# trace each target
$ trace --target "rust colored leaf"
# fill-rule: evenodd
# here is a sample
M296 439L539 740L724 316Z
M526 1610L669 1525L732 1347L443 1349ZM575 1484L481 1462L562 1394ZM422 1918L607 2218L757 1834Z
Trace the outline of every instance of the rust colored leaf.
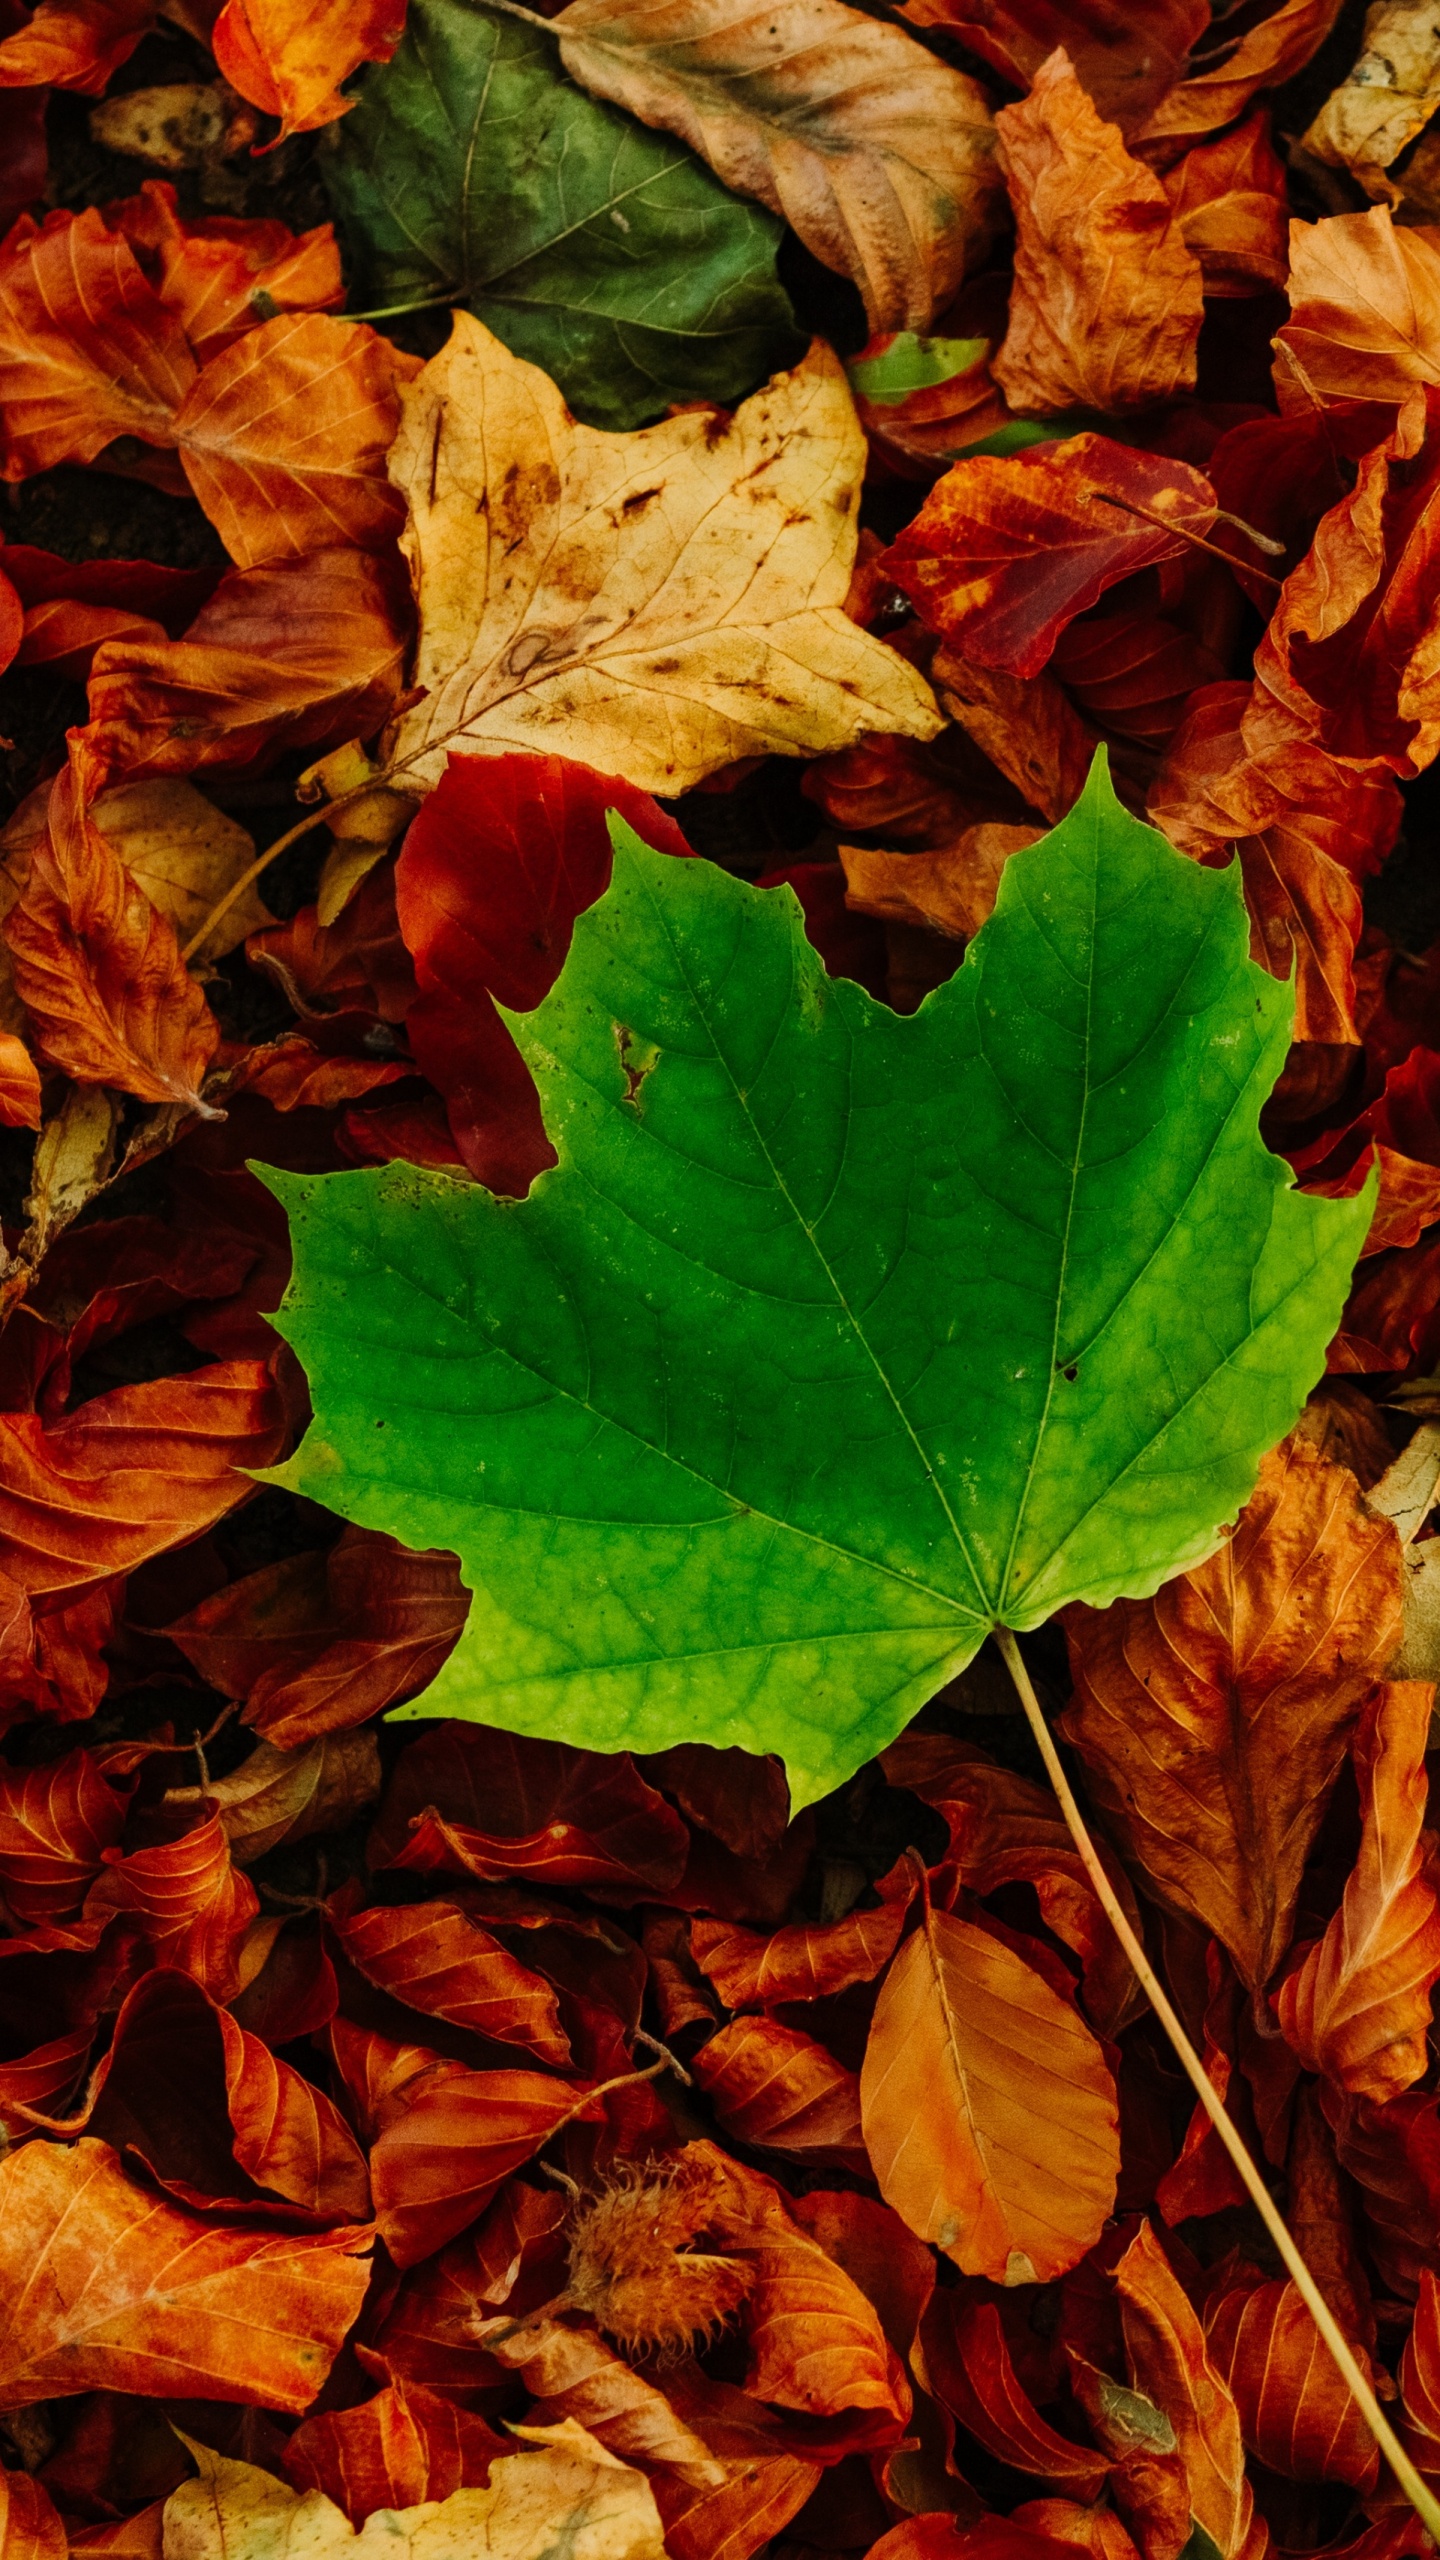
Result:
M98 1395L50 1426L37 1414L0 1412L0 1533L6 1541L6 1572L31 1595L69 1590L102 1574L122 1572L207 1528L251 1494L254 1486L245 1470L272 1464L286 1438L284 1417L270 1369L261 1362L235 1361Z
M860 2092L855 2077L820 2044L800 2030L768 2018L741 2018L722 2028L694 2056L691 2067L726 2132L735 2140L815 2163L865 2173L870 2165L861 2126Z
M403 573L392 559L332 546L301 561L283 559L228 574L178 642L106 641L96 652L89 688L90 721L76 748L96 782L122 775L176 773L270 761L290 746L326 747L379 727L398 697L413 617Z
M675 2414L657 2383L634 2371L590 2327L574 2327L543 2312L520 2324L502 2317L477 2324L477 2338L505 2369L517 2372L538 2404L535 2423L557 2424L573 2418L620 2460L665 2469L695 2488L716 2487L725 2478L724 2470L700 2439Z
M331 309L344 301L344 284L332 225L326 223L298 236L277 220L181 219L175 187L153 178L143 184L137 196L105 208L105 221L145 254L160 298L179 318L195 357L202 366L244 334L254 332L261 314Z
M25 885L4 923L16 988L50 1061L81 1082L111 1085L147 1101L201 1106L199 1090L221 1034L201 988L185 969L173 926L152 905L90 814L73 762L58 774L50 795L46 832L35 844Z
M278 1748L294 1749L328 1733L355 1726L429 1683L456 1639L470 1603L451 1556L437 1552L412 1554L387 1537L347 1526L327 1554L298 1554L226 1587L165 1630L210 1684L244 1703L245 1719Z
M282 136L316 129L337 119L352 102L340 86L363 61L389 61L405 28L403 0L366 0L359 10L348 0L324 0L321 7L297 5L297 0L227 0L215 24L213 39L218 65L240 95L266 113L280 117Z
M370 1847L373 1865L425 1872L446 1868L482 1879L523 1877L533 1882L604 1889L633 1898L660 1898L683 1872L689 1837L679 1817L623 1753L612 1757L451 1721L410 1745L395 1768Z
M260 1909L253 1887L233 1866L223 1825L215 1812L177 1840L129 1852L114 1847L101 1852L105 1871L87 1896L87 1917L123 1911L136 1914L156 1961L188 1973L219 2001L231 1999L239 1988L238 1963L239 1943Z
M1058 46L1065 46L1081 83L1100 113L1128 129L1144 117L1183 71L1188 51L1211 23L1201 0L905 0L903 14L914 24L947 28L971 51L1023 92Z
M1297 2480L1339 2480L1365 2493L1375 2486L1379 2465L1378 2451L1356 2404L1337 2371L1293 2282L1277 2280L1222 2293L1206 2312L1206 2352L1234 2398L1246 2446L1270 2469Z
M1060 412L1078 406L1109 415L1169 399L1193 386L1203 303L1203 275L1157 176L1128 152L1118 127L1104 123L1077 78L1067 53L1059 48L1039 67L1028 99L1001 110L996 121L1016 225L1015 272L1006 338L992 361L993 374L1013 411Z
M1098 2497L1110 2469L1110 2457L1059 2435L1038 2412L1015 2371L998 2307L947 2291L937 2295L923 2324L921 2353L930 2388L946 2409L999 2460L1086 2501Z
M1394 224L1388 205L1374 205L1368 210L1290 226L1290 318L1278 333L1277 377L1288 406L1300 407L1303 392L1327 401L1354 399L1401 403L1414 386L1440 387L1436 334L1440 321L1440 246L1432 229Z
M1162 616L1118 606L1108 612L1092 611L1069 625L1060 636L1052 663L1053 673L1067 689L1080 711L1106 732L1145 747L1162 748L1180 724L1192 693L1224 676L1224 660L1191 633Z
M117 1843L122 1831L136 1753L81 1749L33 1770L7 1768L0 1776L0 1893L13 1920L22 1926L73 1918L81 1908L89 1885L100 1872L103 1852Z
M162 1967L144 1977L128 1997L116 2022L113 2043L91 2086L85 2128L124 2154L134 2154L178 2203L200 2210L220 2203L237 2218L259 2219L305 2229L368 2221L370 2202L364 2157L332 2101L215 2003L191 1976Z
M1400 2361L1399 2379L1406 2426L1407 2448L1424 2474L1432 2479L1440 2475L1440 2281L1429 2267L1421 2270L1415 2318Z
M418 2384L401 2382L388 2386L359 2407L306 2419L291 2437L284 2451L284 2474L296 2490L317 2490L338 2506L358 2529L378 2508L399 2509L449 2497L457 2488L486 2485L491 2461L513 2449L513 2440L496 2434L484 2419Z
M1440 1904L1433 1879L1436 1837L1423 1829L1428 1793L1425 1763L1434 1691L1428 1682L1381 1683L1363 1708L1351 1747L1361 1799L1362 1842L1340 1906L1322 1936L1280 1986L1275 2003L1287 2041L1308 2069L1326 2074L1348 2092L1383 2103L1411 2085L1427 2067L1432 1988L1440 1972Z
M841 844L840 854L845 873L847 905L859 911L963 941L973 936L992 912L1002 870L1010 854L1037 840L1043 831L1035 826L988 824L968 829L949 846L926 853L911 854L876 851Z
M1058 681L1047 672L1025 678L976 663L946 643L936 650L932 671L946 709L993 766L1035 811L1058 822L1078 796L1100 740Z
M97 96L154 24L158 0L41 0L28 23L0 43L0 89L54 85Z
M1078 1608L1065 1619L1077 1692L1062 1728L1085 1760L1093 1796L1158 1893L1219 1937L1248 1986L1267 1982L1289 1945L1301 1872L1321 1820L1361 1698L1398 1641L1401 1553L1390 1525L1364 1513L1354 1479L1296 1435L1269 1457L1233 1537L1215 1556L1144 1601L1122 1601L1101 1612Z
M719 2200L710 2226L723 2249L751 2267L753 2280L740 2309L750 2357L744 2388L758 2399L819 2417L850 2409L875 2409L902 2421L909 2416L909 2396L902 2369L873 2306L836 2260L797 2221L786 2198L772 2181L705 2142L689 2145L686 2157L706 2163L716 2174Z
M885 1894L875 1910L853 1912L830 1924L798 1924L764 1936L722 1921L697 1918L690 1926L689 1945L697 1963L729 2009L770 2008L840 1992L879 1973L898 1945L913 1889L910 1870L901 1865L885 1880Z
M69 2546L66 2531L43 2485L22 2471L3 2470L0 2474L0 2560L65 2560Z
M585 2094L574 2083L520 2070L473 2071L456 2062L431 2062L405 2082L370 2151L370 2173L378 2229L396 2265L413 2266L474 2222L510 2174L533 2155Z
M1007 459L979 458L956 463L884 556L882 564L928 623L972 663L1020 677L1033 677L1044 667L1064 626L1121 579L1184 554L1182 530L1205 536L1214 522L1215 499L1206 479L1190 465L1118 445L1107 437L1087 433Z
M127 436L153 447L174 446L174 415L198 371L178 318L160 302L124 239L108 231L100 213L91 207L78 215L57 209L40 228L23 215L0 250L0 357L5 373L3 476L14 481L63 461L91 461L114 439Z
M1281 85L1303 67L1319 49L1339 15L1340 0L1281 0L1262 17L1231 34L1224 18L1216 21L1209 41L1198 44L1187 67L1186 76L1169 91L1140 130L1142 140L1167 142L1213 132L1245 113L1258 92Z
M1153 2402L1173 2428L1188 2480L1191 2512L1229 2560L1260 2560L1268 2541L1264 2526L1256 2518L1234 2398L1206 2349L1204 2331L1148 2223L1141 2228L1114 2270L1125 2345L1133 2384Z
M12 1127L26 1126L39 1130L41 1119L41 1091L39 1071L24 1042L13 1033L0 1031L0 1124Z
M557 19L564 68L585 87L689 142L730 188L756 197L786 219L822 263L849 276L862 293L872 330L927 329L982 251L994 223L993 132L978 85L893 27L833 0L783 0L761 21L729 0L670 0L662 13L627 0L570 0Z
M241 571L341 544L379 551L397 534L404 519L404 504L386 476L385 459L400 420L399 388L420 366L368 327L312 312L279 315L252 329L207 363L176 414L175 429L187 478Z
M1161 179L1184 245L1199 262L1207 297L1235 298L1266 290L1284 290L1289 262L1285 167L1271 143L1267 116L1261 112L1214 141L1198 144Z
M926 1918L892 1964L876 2006L860 2083L865 2139L881 2192L909 2226L969 2272L1003 2283L1036 2282L1067 2271L1093 2245L1113 2204L1119 2154L1115 2091L1101 2049L1077 2012L1009 1947L969 1921L927 1908Z
M520 1962L471 1913L453 1903L434 1901L391 1910L371 1908L340 1924L339 1935L349 1958L371 1981L412 2007L489 2036L497 2042L518 2045L563 2071L573 2060L552 1987Z
M548 2303L565 2287L565 2199L555 2187L536 2188L515 2177L504 2186L477 2226L405 2276L375 2331L376 2349L390 2374L438 2391L459 2393L494 2386L503 2380L503 2370L477 2342L476 2329L485 2313L506 2309L511 2318L524 2317Z
M368 2232L281 2234L205 2220L129 2182L109 2145L86 2139L68 2148L32 2142L0 2163L0 2262L8 2313L0 2355L0 2397L8 2407L99 2388L200 2397L303 2412L318 2391L364 2298Z

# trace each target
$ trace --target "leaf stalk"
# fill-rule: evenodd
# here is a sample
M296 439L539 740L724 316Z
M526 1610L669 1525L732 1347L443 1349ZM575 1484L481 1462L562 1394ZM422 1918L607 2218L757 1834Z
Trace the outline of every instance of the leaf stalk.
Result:
M1440 2544L1440 2506L1390 2425L1238 2131L1230 2119L1111 1885L1068 1779L1013 1633L996 1627L994 1639L1009 1672L1074 1843L1098 1899L1182 2067L1255 2206L1334 2363L1358 2405L1373 2438L1426 2531Z

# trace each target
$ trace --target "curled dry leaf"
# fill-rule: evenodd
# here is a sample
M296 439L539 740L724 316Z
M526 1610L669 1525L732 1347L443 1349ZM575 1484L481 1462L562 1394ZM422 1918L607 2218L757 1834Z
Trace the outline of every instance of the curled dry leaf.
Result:
M378 1748L373 1731L318 1736L299 1751L285 1751L263 1740L234 1772L199 1786L168 1789L164 1802L173 1808L215 1806L235 1864L249 1866L286 1840L293 1843L320 1832L342 1829L381 1795L381 1770Z
M741 2018L722 2028L695 2054L691 2067L725 2131L734 2140L820 2164L865 2174L869 2161L861 2125L860 2093L855 2077L818 2042L800 2030L769 2018Z
M165 2560L228 2560L237 2551L305 2551L308 2560L470 2560L482 2549L500 2560L533 2560L558 2547L577 2560L666 2560L660 2522L649 2483L571 2420L559 2427L523 2430L533 2448L505 2454L493 2463L487 2486L459 2488L439 2502L399 2511L383 2510L357 2532L343 2512L316 2488L300 2494L267 2471L216 2454L184 2437L200 2476L172 2492L165 2505Z
M1440 46L1431 12L1413 0L1375 0L1366 13L1363 44L1345 80L1333 91L1305 134L1303 147L1321 161L1348 169L1371 198L1393 202L1399 192L1385 173L1428 124L1440 103Z
M863 294L872 330L926 329L990 239L998 182L993 162L993 132L980 88L894 27L834 0L788 0L762 13L727 0L668 0L663 10L637 8L634 0L570 0L556 22L565 67L583 86L688 141L730 187L757 197L787 219L817 258L850 277Z
M1095 2242L1113 2205L1120 2150L1114 2086L1100 2046L1073 2007L1007 1945L972 1923L927 1907L923 1921L891 1966L876 2006L860 2082L865 2140L882 2194L907 2224L969 2272L1003 2284L1042 2282L1071 2268Z
M492 2461L513 2449L514 2439L497 2435L484 2419L421 2385L397 2381L357 2408L307 2418L291 2437L284 2453L284 2474L296 2491L321 2491L359 2527L379 2508L394 2510L448 2498L457 2488L486 2486Z
M1368 212L1335 216L1312 224L1293 222L1290 227L1290 318L1278 334L1276 379L1288 406L1299 408L1304 398L1402 401L1413 387L1440 385L1435 333L1440 321L1440 243L1431 229L1395 225L1388 207L1378 206Z
M883 919L918 926L957 940L969 940L992 911L1001 871L1010 854L1039 839L1042 829L1027 825L983 824L966 830L951 846L926 853L898 854L841 845L840 854L845 873L847 906Z
M565 2070L572 2062L571 2044L563 2029L554 1988L523 1964L462 1905L438 1900L391 1909L371 1909L341 1923L338 1932L348 1957L370 1981L411 2007L483 2034L499 2043L520 2045L544 2062Z
M1268 119L1262 111L1212 142L1198 144L1161 179L1185 247L1199 262L1207 298L1232 298L1285 287L1288 267L1285 166L1270 141Z
M448 740L479 748L550 746L562 718L573 757L645 789L673 794L747 752L825 752L874 729L930 737L941 724L928 688L908 664L849 621L842 610L853 561L863 442L838 360L818 342L802 365L745 401L732 417L685 415L623 437L576 425L551 381L462 312L449 345L408 392L390 471L411 502L404 544L416 575L422 628L414 676L428 696L399 723L391 759L421 785L438 780Z
M1364 2492L1374 2488L1380 2456L1358 2407L1321 2342L1312 2317L1292 2281L1276 2280L1223 2292L1206 2313L1206 2353L1223 2378L1235 2402L1246 2446L1270 2469L1295 2480L1341 2480Z
M405 13L400 0L365 0L358 9L348 0L326 0L322 7L296 5L296 0L227 0L215 23L213 39L218 66L239 94L264 112L281 118L281 136L313 130L343 115L352 102L340 86L363 61L389 61L401 39Z
M1432 1987L1440 1973L1440 1906L1433 1877L1437 1843L1423 1827L1428 1792L1425 1769L1434 1692L1429 1682L1382 1683L1366 1704L1351 1747L1361 1796L1362 1832L1359 1857L1325 1933L1280 1985L1275 2004L1287 2040L1307 2068L1323 2073L1351 2094L1385 2102L1412 2084L1427 2069Z
M1109 415L1167 400L1193 385L1203 304L1203 273L1157 176L1127 152L1120 129L1102 122L1061 48L1039 68L1029 98L1001 110L996 121L1018 234L1008 330L991 369L1012 410L1058 413L1079 406Z
M1093 1792L1156 1890L1220 1938L1247 1985L1265 1984L1289 1946L1302 1867L1318 1830L1360 1700L1398 1640L1402 1599L1400 1547L1391 1525L1366 1514L1353 1478L1296 1436L1263 1463L1258 1488L1230 1540L1206 1563L1166 1584L1152 1599L1070 1611L1065 1618L1077 1693L1062 1727L1085 1761Z
M1140 140L1161 145L1217 131L1245 113L1258 91L1278 87L1298 73L1319 49L1339 16L1340 0L1279 0L1279 5L1232 32L1227 17L1214 22L1209 43L1198 43L1183 77L1158 104L1140 130Z
M1188 2484L1190 2511L1227 2560L1262 2560L1269 2540L1265 2525L1256 2517L1235 2401L1207 2351L1203 2329L1152 2228L1144 2223L1114 2269L1125 2348L1133 2384L1162 2412L1174 2434Z

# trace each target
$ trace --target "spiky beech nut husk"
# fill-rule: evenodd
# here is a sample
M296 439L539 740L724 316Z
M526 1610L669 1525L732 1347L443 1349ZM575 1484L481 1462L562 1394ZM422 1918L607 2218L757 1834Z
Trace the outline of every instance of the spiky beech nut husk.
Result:
M713 2168L681 2158L618 2163L602 2185L582 2197L574 2210L569 2240L569 2300L590 2314L603 2331L631 2349L681 2352L700 2335L711 2336L744 2299L753 2271L742 2261L693 2246L714 2216L721 2186Z

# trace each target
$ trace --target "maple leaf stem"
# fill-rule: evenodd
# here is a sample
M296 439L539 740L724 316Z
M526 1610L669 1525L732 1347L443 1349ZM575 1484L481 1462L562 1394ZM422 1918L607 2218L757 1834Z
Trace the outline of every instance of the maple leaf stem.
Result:
M1246 2147L1213 2086L1109 1880L1068 1779L1015 1638L1009 1629L995 1628L995 1640L1013 1682L1073 1840L1095 1892L1176 2055L1266 2227L1335 2364L1358 2405L1373 2438L1428 2533L1440 2543L1440 2505L1399 2442Z

